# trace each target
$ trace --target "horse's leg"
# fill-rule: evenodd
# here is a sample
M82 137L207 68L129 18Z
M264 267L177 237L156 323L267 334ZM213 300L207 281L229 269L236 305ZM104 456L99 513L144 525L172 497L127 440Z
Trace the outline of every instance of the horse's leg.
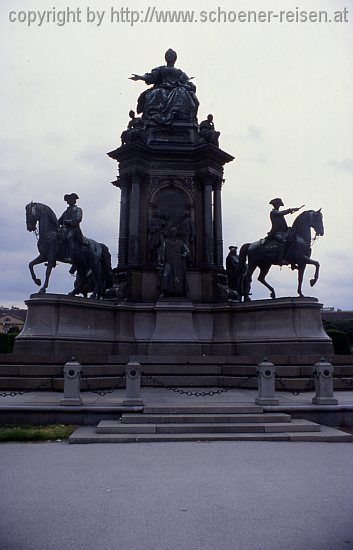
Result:
M306 264L314 265L315 266L315 270L314 279L313 277L310 281L310 286L313 287L316 283L319 277L320 263L317 261L312 259L307 256L304 256L303 259L305 260Z
M270 269L271 265L263 265L258 267L260 267L260 273L258 277L258 281L260 282L270 290L270 296L273 300L274 299L276 298L276 294L274 288L270 285L269 285L265 279L265 278L268 273Z
M100 264L100 262L96 262L95 269L93 277L95 285L94 293L92 294L91 298L98 300L102 298L102 286L103 288L102 279L102 274Z
M298 285L297 292L300 297L304 297L303 293L302 292L302 285L304 273L306 265L305 263L303 264L298 264Z
M33 269L35 265L38 265L45 262L45 260L40 253L36 258L31 261L28 266L31 274L31 276L36 285L39 286L41 285L41 279L37 278L37 277Z
M40 294L44 294L46 291L48 287L50 277L52 270L55 266L56 265L56 261L50 260L48 259L45 277L45 281L44 284L39 291Z
M102 252L102 247L96 242L92 250L91 258L91 262L92 276L94 284L94 290L90 298L98 300L102 298L102 291L103 287L102 272L101 262Z
M244 278L244 301L251 301L250 297L249 296L251 288L252 276L256 268L256 264L250 264L250 262L249 262L246 274Z
M48 287L50 276L53 268L55 268L57 264L58 254L58 242L53 241L51 244L50 252L47 255L47 265L44 284L39 291L40 294L44 294L46 291Z

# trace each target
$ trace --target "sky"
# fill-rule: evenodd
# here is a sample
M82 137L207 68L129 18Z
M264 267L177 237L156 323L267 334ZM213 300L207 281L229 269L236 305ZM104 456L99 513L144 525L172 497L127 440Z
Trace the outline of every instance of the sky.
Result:
M313 289L308 284L315 268L308 266L303 287L304 294L317 297L325 306L353 310L352 210L353 142L353 6L345 23L231 23L110 23L110 7L146 10L150 6L165 10L246 10L327 10L329 14L345 8L345 1L233 0L172 1L136 0L118 4L113 0L71 1L70 9L81 8L81 21L60 26L50 22L39 25L9 21L9 11L63 10L69 3L65 0L16 0L2 0L0 10L0 34L2 43L0 104L1 116L0 153L1 228L0 273L0 306L21 306L31 293L37 291L28 271L28 262L37 255L35 235L26 231L24 207L31 200L46 203L59 215L66 209L63 194L77 192L84 212L82 227L84 234L108 245L116 266L120 190L111 185L117 174L117 164L105 155L119 145L121 133L128 121L128 113L145 87L145 83L128 80L132 72L142 74L164 63L164 53L170 46L178 52L177 66L194 78L200 103L199 121L213 112L216 128L221 132L220 147L235 157L235 161L225 167L225 183L223 187L223 226L225 254L229 246L257 240L269 231L269 201L279 195L287 208L305 204L306 209L322 209L326 234L315 242L311 256L321 263L320 279ZM267 277L279 296L296 296L296 274L288 268L273 267ZM68 293L74 284L66 265L59 265L52 273L49 292ZM106 12L101 25L84 21L87 8ZM252 299L268 298L268 290L254 279ZM35 268L42 276L44 266Z

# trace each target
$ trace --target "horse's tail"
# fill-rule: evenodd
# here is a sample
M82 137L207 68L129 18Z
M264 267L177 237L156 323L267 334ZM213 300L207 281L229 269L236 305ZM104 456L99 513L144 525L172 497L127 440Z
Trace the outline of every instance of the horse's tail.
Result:
M239 300L244 294L244 278L246 273L247 267L246 258L247 260L247 254L249 247L251 243L246 243L241 247L240 251L238 263L234 273L235 289L238 294Z
M109 288L113 283L112 267L111 262L111 255L108 248L105 244L101 243L102 249L101 263L102 263L104 277L105 283L104 287Z
M239 273L244 273L246 262L248 251L249 248L251 243L246 243L241 246L241 247L239 255L239 261L238 263L237 270L239 270Z

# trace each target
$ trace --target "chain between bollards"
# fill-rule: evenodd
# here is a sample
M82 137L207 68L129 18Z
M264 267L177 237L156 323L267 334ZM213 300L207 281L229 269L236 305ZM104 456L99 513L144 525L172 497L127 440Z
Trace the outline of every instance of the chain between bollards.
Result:
M15 390L7 392L2 392L0 393L0 397L14 397L18 395L22 396L23 395L36 391L38 391L45 388L46 385L50 382L51 382L51 387L47 389L53 390L54 383L56 379L55 375L54 377L49 378L43 383L42 384L21 390Z
M157 387L172 391L181 395L186 395L190 397L202 397L219 395L225 393L234 389L239 389L245 385L252 377L246 377L240 384L236 386L224 387L220 387L216 390L204 391L199 392L199 391L184 390L181 388L176 386L166 385L159 381L156 377L142 373L145 378L152 381Z
M115 385L108 388L96 388L92 386L91 385L88 381L87 375L85 375L82 371L81 378L81 379L86 385L87 390L100 396L104 396L111 393L116 390L125 388L124 387L119 385L123 382L124 382L125 378L125 374L120 375L117 377L117 381Z

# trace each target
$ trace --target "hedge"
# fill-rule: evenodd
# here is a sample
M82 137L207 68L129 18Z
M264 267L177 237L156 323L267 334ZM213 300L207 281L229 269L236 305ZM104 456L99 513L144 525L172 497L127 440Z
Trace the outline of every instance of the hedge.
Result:
M16 335L12 334L0 333L0 353L12 353L14 345Z
M334 349L334 353L338 355L350 355L350 346L349 339L347 333L336 329L327 328L326 331L328 335L332 340L333 347Z

